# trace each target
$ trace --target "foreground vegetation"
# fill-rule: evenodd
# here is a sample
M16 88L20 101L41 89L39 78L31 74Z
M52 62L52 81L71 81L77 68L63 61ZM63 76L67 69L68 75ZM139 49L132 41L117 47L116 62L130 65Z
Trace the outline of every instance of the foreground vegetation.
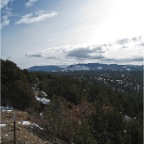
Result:
M115 144L143 144L143 103L142 80L142 71L128 72L129 71L122 72L102 71L104 72L98 71L85 72L57 73L53 74L40 72L29 72L26 70L22 70L16 66L16 64L8 60L1 60L1 77L2 81L1 86L1 93L2 105L8 105L20 110L26 111L35 116L40 125L44 128L41 135L48 137L51 135L62 140L66 143L85 144ZM50 99L50 103L46 105L36 100L35 95L42 97L44 92L46 93L46 98ZM38 135L41 132L37 131Z

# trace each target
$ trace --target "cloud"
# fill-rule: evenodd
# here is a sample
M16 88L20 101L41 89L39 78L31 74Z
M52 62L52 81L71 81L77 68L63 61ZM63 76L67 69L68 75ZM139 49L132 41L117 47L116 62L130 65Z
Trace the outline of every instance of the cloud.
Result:
M106 43L104 44L103 45L102 43L101 48L108 48L112 47L112 44L110 43Z
M86 49L80 48L79 49L75 49L68 52L67 55L69 57L73 57L77 59L83 59L91 57L88 55L91 54L93 51L89 49L84 48Z
M75 58L76 59L102 59L103 57L101 54L100 56L98 51L96 54L96 50L84 49L79 49L75 50L72 50L67 53L66 56Z
M133 37L131 40L135 41L134 42L138 41L142 41L143 37L144 36L140 36L138 37Z
M138 64L143 63L143 59L142 54L139 54L140 48L136 45L139 44L140 46L143 45L142 41L139 40L135 42L133 42L133 38L129 38L129 42L128 44L120 45L116 44L116 42L111 43L95 44L88 44L86 43L78 45L64 45L56 47L42 48L42 47L37 49L37 51L32 51L28 54L26 54L26 57L31 58L32 61L35 61L35 58L40 58L37 60L42 61L47 62L47 61L54 64L59 64L64 63L69 64L82 62L81 63L97 62L102 63L108 63L127 64ZM130 50L133 48L133 51ZM130 46L129 44L130 42ZM123 50L122 48L123 46Z
M141 43L136 46L139 46L144 47L144 42Z
M25 56L28 58L39 58L43 57L42 54L38 53L28 54L27 52Z
M105 59L105 56L101 55L95 55L97 56L92 56L91 59L96 59L101 60Z
M116 41L117 44L123 45L128 43L129 41L129 39L125 38L126 39L121 39Z
M134 62L143 62L144 58L143 60L143 57L138 57L124 58L118 58L120 59L114 58L106 58L106 57L102 60L104 61L116 63L121 63Z
M46 59L59 59L57 57L53 56L50 56L46 57Z
M30 58L41 57L45 59L51 59L56 60L60 59L67 60L67 59L76 60L93 59L101 59L105 58L100 54L105 52L102 48L101 46L91 45L87 46L83 45L64 45L64 46L48 48L43 49L36 51L38 52L32 53L34 52L28 53L27 52L26 57Z
M26 3L25 4L26 7L30 7L34 5L34 3L35 3L39 0L30 0Z
M105 52L103 49L103 45L98 46L96 45L90 45L88 46L75 47L74 49L68 51L64 51L66 52L66 56L68 57L72 57L76 59L100 59L104 57L102 55L98 55Z
M143 47L144 46L144 42L142 42L142 38L140 37L136 37L137 40L134 42L133 43L133 38L129 38L117 40L116 42L112 43L105 43L100 45L96 45L80 46L72 48L69 50L65 50L65 53L66 57L78 60L98 60L102 62L123 63L141 62L143 62L143 58L140 54L139 56L139 47ZM131 50L132 47L135 52L128 54L129 50ZM128 49L123 49L126 48ZM120 44L117 44L118 43ZM138 56L135 56L136 55Z
M122 39L118 39L115 43L121 45L126 45L132 42L134 43L143 41L143 36L136 36L138 37L126 38Z
M0 3L0 9L1 9L7 6L9 2L12 2L14 0L1 0Z
M58 12L54 11L52 11L49 13L45 13L45 11L41 12L43 11L39 12L36 12L36 16L32 16L34 15L31 13L29 13L21 17L22 18L15 23L16 24L30 24L39 22L45 20L45 19L53 17L58 15Z
M117 40L116 42L112 44L112 47L117 47L120 49L118 50L123 49L127 49L131 48L135 49L139 47L140 48L144 47L144 43L143 36L137 36L139 37L135 37L122 39Z
M14 59L16 57L12 56L8 56L7 59Z
M142 57L134 57L136 58L126 59L129 61L134 61L135 63L135 61L139 62L143 62L144 58Z
M3 26L8 26L10 22L9 17L7 16L2 16L1 28L5 27Z
M4 6L3 7L1 18L1 29L4 27L9 25L10 23L10 17L14 16L13 12L12 14L12 9L6 5ZM9 2L13 2L11 1L13 0L9 1L8 1L7 5Z

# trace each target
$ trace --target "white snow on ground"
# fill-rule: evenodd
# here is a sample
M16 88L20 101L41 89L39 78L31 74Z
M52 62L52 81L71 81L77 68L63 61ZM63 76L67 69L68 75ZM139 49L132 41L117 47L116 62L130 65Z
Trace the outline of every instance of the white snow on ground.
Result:
M6 111L11 112L13 109L13 107L6 106L8 107L4 106L0 106L0 110L2 111Z
M36 96L36 100L40 102L41 102L41 98L40 98Z
M18 122L18 124L21 124L21 122Z
M6 124L0 124L0 127L2 127L6 126Z
M47 105L50 101L50 100L45 98L41 98L36 96L36 98L39 102L43 102L42 103Z
M29 125L32 124L28 121L24 121L23 120L22 125Z
M41 101L43 104L47 104L51 101L49 99L43 98L42 97Z
M42 91L41 94L42 92L43 96L49 96L45 93L47 92Z
M41 129L39 130L43 130L43 128L39 126L39 125L35 123L31 123L30 121L23 121L22 124L23 126L27 126L31 125L31 128L35 128L34 127Z
M6 111L11 112L13 110L8 110Z
M36 127L40 129L41 130L43 130L43 128L39 126L39 125L35 123L31 123L30 121L23 121L22 124L23 126L27 126L31 125L31 128ZM20 122L19 123L20 125Z
M124 118L126 121L130 121L131 119L132 118L127 115L125 115Z
M41 130L43 130L43 128L38 125L39 124L33 123L32 126L39 128Z

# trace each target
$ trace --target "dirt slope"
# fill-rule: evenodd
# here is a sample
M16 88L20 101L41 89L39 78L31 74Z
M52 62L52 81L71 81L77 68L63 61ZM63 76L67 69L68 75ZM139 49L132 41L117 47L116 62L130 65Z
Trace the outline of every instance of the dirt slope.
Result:
M1 132L0 143L7 144L13 143L14 135L14 126L13 122L14 112L16 115L16 136L17 144L53 144L49 141L45 141L40 138L36 135L33 134L30 130L32 127L33 122L29 119L31 119L29 114L25 112L14 110L11 111L7 110L5 111L1 111L1 123L0 128L1 126ZM28 125L23 125L25 120L25 122L29 122L32 124Z

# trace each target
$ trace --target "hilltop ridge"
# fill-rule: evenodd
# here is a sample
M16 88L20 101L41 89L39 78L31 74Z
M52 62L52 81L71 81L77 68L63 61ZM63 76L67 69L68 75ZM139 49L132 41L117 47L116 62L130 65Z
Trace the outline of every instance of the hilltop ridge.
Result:
M143 66L141 65L124 65L112 64L108 64L92 63L82 64L78 63L80 64L64 65L66 66L57 65L53 65L37 66L33 66L29 68L28 67L28 71L37 71L52 72L57 72L61 71L62 72L77 71L84 71L99 70L103 71L104 70L119 71L128 71L143 70Z

